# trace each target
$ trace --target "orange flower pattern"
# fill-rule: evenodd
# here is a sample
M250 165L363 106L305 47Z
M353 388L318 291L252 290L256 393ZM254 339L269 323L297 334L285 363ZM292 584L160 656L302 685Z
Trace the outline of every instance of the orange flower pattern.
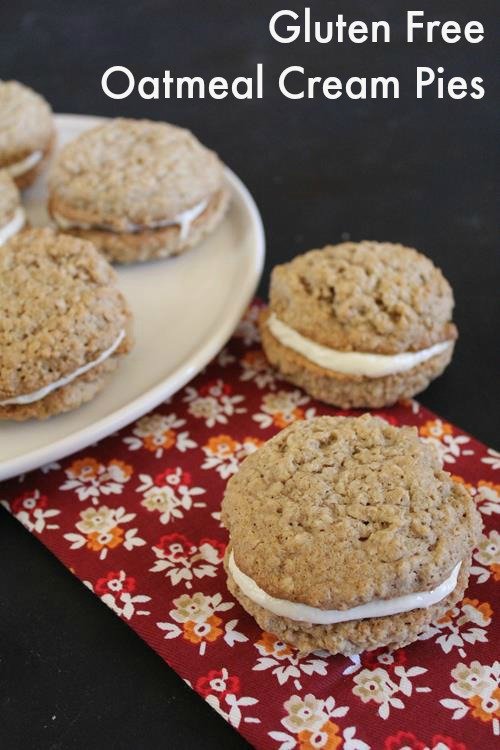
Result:
M304 408L310 401L309 397L305 395L301 391L297 390L290 391L280 390L281 391L267 393L262 397L260 411L253 415L253 419L263 430L272 427L282 429L295 421L315 416L317 410L313 407Z
M248 436L244 437L241 442L226 434L222 434L216 436L210 437L207 442L203 447L203 451L205 455L205 459L201 467L203 469L215 469L224 480L233 474L237 472L239 465L245 457L256 450L264 442L256 437Z
M472 707L472 716L484 722L491 722L500 719L500 688L496 688L488 697L484 698L477 696L470 698L468 702Z
M222 624L222 620L218 617L213 615L201 623L189 621L183 624L184 638L194 644L198 644L204 641L209 642L213 642L223 635L223 630L217 627Z
M117 526L106 532L92 532L87 535L87 547L92 550L99 552L105 548L112 549L120 545L123 541L124 530Z
M457 698L446 698L439 701L443 706L453 711L453 719L460 719L469 714L474 719L491 726L494 735L500 735L500 664L497 660L491 665L485 665L474 659L469 665L462 663L457 664L451 672L451 676L455 679L450 686L451 693Z
M166 415L158 413L153 413L139 419L132 429L132 435L124 438L124 442L132 452L143 449L158 458L163 458L164 454L174 449L182 453L196 447L196 442L192 440L188 431L182 429L186 424L186 420L178 417L174 412Z
M109 550L113 550L123 544L124 548L130 551L145 544L144 540L137 535L137 527L125 530L123 526L131 521L136 517L136 513L126 513L125 507L112 508L101 506L97 508L91 506L80 513L80 520L74 525L79 533L71 532L64 534L64 538L71 543L71 549L78 549L84 547L94 552L98 552L100 559L104 560L107 556Z
M260 639L255 644L260 651L266 655L271 655L277 658L285 658L293 655L294 649L283 641L280 641L277 637L272 634L267 632L263 632Z
M225 643L231 647L238 643L246 642L248 638L242 633L236 630L237 620L224 621L218 613L229 611L234 607L234 602L223 602L220 593L208 597L199 591L192 595L185 594L178 598L173 600L174 608L170 612L170 621L157 623L157 627L165 633L164 638L169 639L181 637L192 644L198 646L200 656L205 656L207 644L211 644L222 638Z
M296 690L300 690L302 686L301 679L303 675L309 676L313 674L325 675L327 670L327 663L325 659L329 654L318 651L308 655L301 655L298 651L268 632L263 632L259 640L254 643L259 656L253 670L258 671L269 670L281 686L291 679Z
M432 637L436 637L436 642L442 649L444 653L450 653L455 647L461 656L465 656L465 644L485 643L488 639L488 627L492 622L493 610L489 602L481 602L477 599L465 598L449 611L425 632L420 636L420 640L427 640Z
M460 456L465 456L474 455L469 445L471 439L464 434L460 434L455 430L451 424L444 422L438 418L428 420L423 424L419 426L419 433L423 441L428 443L434 446L444 464L455 464Z
M453 434L453 429L451 425L439 419L425 421L424 425L421 426L419 431L421 436L431 438L442 439L444 436Z
M74 460L66 471L66 481L61 485L60 490L75 491L80 501L91 500L94 504L98 504L100 495L122 494L125 485L131 478L133 474L133 467L129 464L117 459L113 459L107 463L102 463L91 457Z
M336 750L342 744L343 740L339 733L339 727L329 720L316 732L303 731L298 733L298 737L300 750Z

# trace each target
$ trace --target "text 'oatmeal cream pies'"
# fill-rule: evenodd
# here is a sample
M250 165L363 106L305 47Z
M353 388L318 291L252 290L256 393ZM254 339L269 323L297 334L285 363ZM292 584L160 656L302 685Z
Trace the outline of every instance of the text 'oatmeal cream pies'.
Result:
M268 359L284 377L316 398L342 408L379 407L390 405L402 398L409 398L425 389L433 379L440 375L451 360L457 331L452 321L453 293L442 273L429 259L415 250L394 243L348 242L311 251L272 269L269 310L262 312L260 323L263 346Z
M28 87L15 81L0 81L0 169L6 170L15 181L18 187L22 189L29 187L43 168L52 149L55 138L55 131L51 109L45 99Z
M25 212L22 206L19 192L15 183L6 170L0 170L0 247L18 232L26 226L26 217Z
M229 201L229 192L224 181L223 166L215 153L204 147L189 131L169 124L144 120L116 119L87 131L63 148L52 172L50 182L49 211L60 230L91 240L111 261L126 263L176 255L194 246L217 226L223 217Z
M481 528L478 512L465 486L454 482L445 471L433 447L420 441L415 428L396 428L377 418L366 415L357 418L321 417L293 423L244 460L238 473L229 480L222 506L222 519L230 538L225 560L229 589L262 628L306 653L318 649L350 655L381 647L395 649L409 644L462 598L468 582L472 551Z
M24 420L32 418L41 419L74 409L93 398L105 385L107 375L116 369L120 360L131 348L131 316L127 303L116 285L116 273L91 243L64 235L58 235L50 229L25 230L0 247L0 419Z

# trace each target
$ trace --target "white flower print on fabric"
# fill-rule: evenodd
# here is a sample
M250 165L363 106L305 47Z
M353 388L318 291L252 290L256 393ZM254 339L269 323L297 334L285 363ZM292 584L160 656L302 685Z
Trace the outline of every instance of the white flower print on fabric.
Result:
M231 364L235 363L237 360L235 356L231 354L229 348L225 347L219 354L216 359L217 364L221 367L224 368Z
M270 633L262 632L261 638L253 644L260 655L252 670L257 671L270 670L277 680L279 685L283 685L291 678L296 690L302 690L300 679L303 674L309 676L315 674L323 676L327 673L327 661L328 653L324 651L313 652L307 656L301 656L299 652Z
M391 672L378 666L374 669L364 669L353 677L355 685L351 691L364 703L373 702L378 705L377 713L383 720L389 717L391 708L402 709L406 706L399 695L410 697L413 692L413 685L410 679L425 674L427 669L420 667L411 667L407 669L401 665L397 665ZM417 687L415 692L430 692L430 687Z
M480 480L476 486L464 480L464 478L458 475L452 474L451 478L456 482L463 484L473 498L477 508L484 516L491 516L500 513L500 484L496 484L492 482L484 480Z
M374 650L364 652L360 655L352 655L348 657L351 664L343 670L342 675L348 675L353 674L359 671L363 668L373 669L381 667L390 671L394 670L397 666L403 666L407 661L406 653L404 649L400 649L391 652L387 651L383 648L379 648Z
M222 479L226 479L230 476L238 471L239 465L244 458L263 444L263 441L249 436L244 438L241 442L228 435L223 434L210 437L208 441L203 447L203 451L205 454L205 459L201 467L203 469L214 469L218 472Z
M444 438L453 435L453 426L439 418L428 420L420 426L419 431L420 436L424 439L437 440L444 440Z
M61 469L61 464L57 462L50 462L40 467L40 471L44 474L48 474L48 473L53 471L57 471Z
M45 475L52 471L56 471L61 469L61 465L57 462L52 462L43 465L38 469L41 473ZM28 473L22 473L18 475L17 480L19 484L24 483Z
M196 681L195 688L205 699L209 705L213 708L227 721L237 729L241 723L260 723L260 718L249 716L243 716L242 707L245 712L247 707L259 703L256 698L240 695L241 691L240 680L238 676L229 674L227 668L223 667L219 670L213 670Z
M181 452L196 448L197 444L190 438L188 431L178 431L186 424L186 420L178 418L175 413L165 416L157 413L148 415L138 420L132 430L132 437L125 437L122 441L133 451L144 449L150 452L157 458L162 458L166 452L174 448Z
M283 726L294 734L304 730L312 731L316 731L320 729L326 717L324 710L324 701L316 698L312 694L308 694L303 698L293 694L285 703L284 707L288 714L282 721ZM338 708L336 713L341 716L345 715L348 711L347 707L343 707L340 714Z
M487 456L481 458L481 462L486 464L490 466L494 470L500 470L500 452L490 448L487 448Z
M204 420L206 426L211 428L218 424L228 424L228 418L236 414L246 413L246 409L238 405L244 400L244 396L240 395L232 395L233 391L232 386L219 379L204 385L197 389L195 387L189 386L185 389L186 395L183 400L189 404L188 411L194 417Z
M150 615L150 610L137 609L137 605L141 605L151 601L151 597L135 593L137 584L135 578L127 575L124 570L108 572L106 576L98 579L93 586L88 580L84 582L104 603L118 615L129 621L134 615L141 616L145 616Z
M482 514L489 516L500 513L500 485L492 482L481 480L477 486L477 493L475 499L478 508Z
M226 590L222 557L226 531L220 528L220 502L226 481L239 469L242 460L288 423L320 413L335 413L278 376L268 364L257 340L257 306L240 333L256 339L246 348L242 338L230 344L204 372L156 410L101 443L45 469L6 482L0 491L3 504L46 544L115 613L146 639L216 711L254 744L275 750L365 750L372 749L459 750L495 747L500 716L497 664L493 666L496 607L494 595L495 581L500 578L500 530L495 523L500 506L499 454L488 450L471 438L456 442L463 432L411 401L374 411L392 424L415 423L424 439L437 442L450 459L444 466L470 491L486 525L473 556L469 595L444 614L428 635L410 647L389 653L380 649L351 658L331 658L321 651L303 654L258 627Z
M183 518L185 513L194 508L205 508L207 503L194 499L207 492L203 487L192 486L192 479L191 474L180 467L169 467L154 477L144 474L139 475L141 484L136 491L143 494L141 505L151 512L159 512L159 522L167 525L171 520Z
M67 479L59 488L64 491L75 491L80 501L91 499L94 504L98 504L100 495L106 495L121 494L125 485L130 479L133 473L133 467L122 461L114 459L105 464L91 457L74 460L65 471Z
M478 661L472 661L469 666L459 662L451 672L451 676L455 680L450 685L451 692L462 700L448 698L440 700L441 705L453 712L452 718L457 721L470 713L471 717L484 723L491 724L492 732L497 737L500 733L500 664L497 660L490 666L482 664Z
M430 437L422 437L423 442L427 443L434 446L441 460L445 463L451 464L455 463L460 456L466 456L473 455L474 451L465 447L470 441L470 437L463 435L455 435L444 434L441 439Z
M399 402L400 405L409 409L413 415L418 415L421 411L421 406L419 402L415 399L403 399Z
M187 589L192 589L192 580L206 577L215 577L219 566L223 559L226 546L220 541L204 538L196 545L184 535L179 533L173 533L161 537L157 543L152 549L157 559L149 571L154 572L164 572L166 576L174 587L184 581Z
M276 387L276 381L282 379L278 372L270 365L262 349L256 349L254 350L248 350L243 356L240 361L241 369L240 381L245 382L253 382L259 389L268 388L273 391Z
M242 339L244 345L247 347L260 341L260 335L257 324L261 308L257 305L251 305L248 309L244 316L238 325L233 335L236 338Z
M224 528L221 519L221 512L219 511L213 511L215 512L211 512L210 516L215 520L220 528Z
M2 499L1 504L31 532L40 534L46 530L55 530L59 529L59 525L49 520L59 515L61 511L57 509L48 507L49 503L48 498L37 489L23 493L10 502Z
M316 410L313 408L305 409L301 408L311 400L299 390L289 391L282 390L275 393L268 393L263 397L261 405L261 411L253 415L252 419L257 422L262 429L264 429L274 426L281 429L298 420L304 419L308 419L316 415Z
M99 553L99 559L104 560L110 551L122 545L127 551L131 551L136 547L147 544L143 539L137 536L137 528L125 530L123 526L131 521L136 517L136 513L126 513L125 508L121 507L112 509L105 506L97 508L90 507L80 513L80 520L75 525L80 534L70 533L64 534L64 538L71 543L70 549L78 549L84 547L89 550Z
M345 716L350 709L346 706L337 706L334 698L329 696L326 700L318 699L311 693L304 696L292 695L284 704L284 708L287 714L280 722L290 734L280 731L269 732L270 737L279 744L276 750L293 750L298 747L302 750L319 750L323 748L336 748L341 745L346 750L370 750L370 746L355 737L356 729L352 725L342 730L334 720Z
M487 626L490 625L493 612L488 602L480 602L476 599L464 598L461 602L448 611L438 622L430 625L426 632L419 636L419 640L427 640L435 637L436 642L447 655L453 648L457 648L461 657L465 656L465 649L466 644L484 643L488 641L487 632Z
M419 429L419 433L422 441L434 446L441 460L445 463L456 463L456 460L462 456L474 455L474 451L470 447L466 447L470 442L470 438L465 435L454 435L455 428L450 424L438 418L426 421Z
M248 641L248 637L236 630L237 620L232 620L226 623L217 615L234 607L234 602L223 602L220 593L210 596L197 592L191 595L185 594L173 601L175 608L169 611L170 617L175 622L157 622L157 627L165 633L164 639L173 639L181 636L186 641L199 647L199 653L202 657L206 651L207 645L215 642L222 638L227 645L233 647L236 643Z
M472 565L471 570L471 574L477 576L477 581L479 584L487 581L492 574L495 581L500 581L500 535L498 531L492 530L488 535L482 534L476 550L473 555L473 559L481 565Z

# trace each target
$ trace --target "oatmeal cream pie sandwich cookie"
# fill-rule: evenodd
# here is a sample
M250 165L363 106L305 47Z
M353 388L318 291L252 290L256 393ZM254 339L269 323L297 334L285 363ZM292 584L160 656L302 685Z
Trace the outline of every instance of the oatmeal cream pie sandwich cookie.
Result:
M480 516L466 487L451 480L433 447L420 441L415 427L396 428L377 418L366 415L357 418L321 417L293 423L244 460L238 473L229 480L222 506L222 520L230 535L225 561L230 591L261 627L306 653L318 649L350 655L381 647L396 649L412 642L460 600L468 583L472 551L481 529Z
M26 86L16 81L0 81L0 169L6 170L15 181L18 187L22 189L29 187L43 168L52 149L56 137L51 108L44 98Z
M264 350L269 360L287 380L301 387L314 397L342 408L370 407L375 408L390 405L402 398L409 398L425 389L433 379L440 375L451 360L457 331L452 321L453 293L442 273L429 259L417 251L398 244L363 241L359 243L348 242L309 252L273 269L271 280L269 309L261 314L260 325Z
M106 377L116 369L121 359L132 347L131 314L123 296L116 286L116 273L91 243L75 238L56 234L52 229L32 229L20 233L0 248L0 419L25 420L32 418L41 419L74 409L93 398L106 385Z
M20 195L17 187L10 175L4 170L0 170L0 246L2 245L26 226L26 215L21 203Z
M223 166L216 154L206 148L187 130L165 123L138 120L116 119L89 130L63 148L51 175L50 184L49 211L60 230L92 241L110 260L125 263L177 255L197 244L220 223L228 205L229 191L225 184Z

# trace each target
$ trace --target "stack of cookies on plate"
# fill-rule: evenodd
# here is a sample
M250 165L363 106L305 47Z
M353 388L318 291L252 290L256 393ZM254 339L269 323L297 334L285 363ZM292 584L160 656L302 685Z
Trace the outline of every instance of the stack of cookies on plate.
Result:
M52 228L30 229L19 190L30 187L44 168L55 146L55 130L51 108L42 97L21 83L0 81L0 419L41 419L74 409L91 399L106 386L107 377L133 347L131 310L117 285L118 277L108 262L131 263L175 256L197 245L219 225L227 209L231 195L224 179L224 168L217 155L203 146L189 131L166 123L118 119L96 126L65 145L56 157L50 172L48 207Z

